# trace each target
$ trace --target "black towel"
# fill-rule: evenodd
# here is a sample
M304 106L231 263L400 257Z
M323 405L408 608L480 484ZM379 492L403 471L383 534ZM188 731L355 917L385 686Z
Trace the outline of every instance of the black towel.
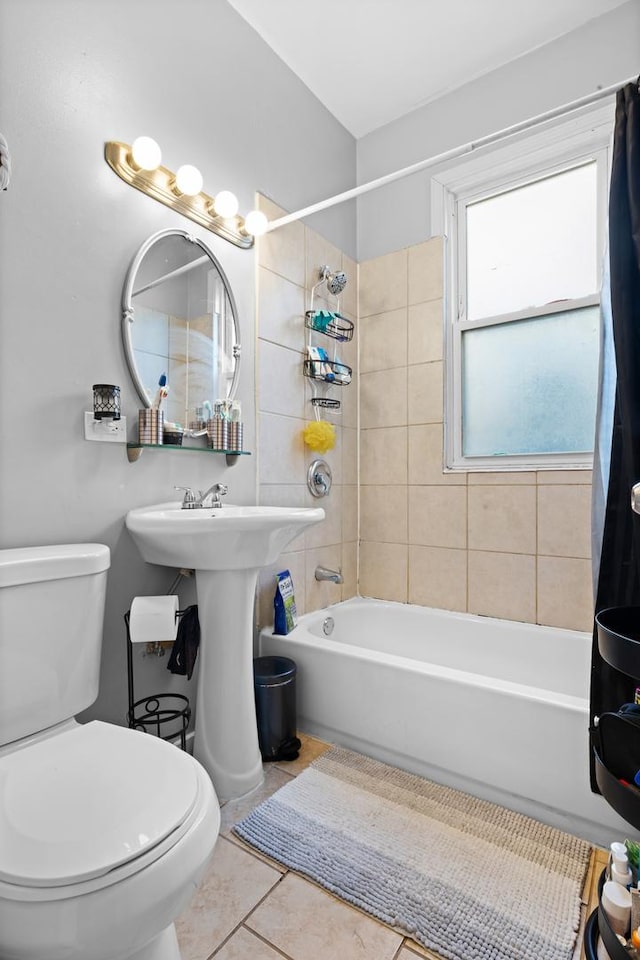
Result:
M168 670L175 674L186 675L190 680L196 661L200 636L200 630L197 603L186 608L181 615L176 637L167 666Z

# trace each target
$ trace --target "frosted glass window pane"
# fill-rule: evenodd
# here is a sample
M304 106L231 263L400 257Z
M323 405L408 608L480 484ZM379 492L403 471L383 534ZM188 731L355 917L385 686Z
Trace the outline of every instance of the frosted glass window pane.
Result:
M463 370L463 456L500 456L514 454L564 453L589 452L593 451L597 386L599 339L599 307L594 306L572 311L465 331L462 336Z
M596 161L467 206L467 317L472 320L547 304L559 300L583 297L597 293L597 166Z

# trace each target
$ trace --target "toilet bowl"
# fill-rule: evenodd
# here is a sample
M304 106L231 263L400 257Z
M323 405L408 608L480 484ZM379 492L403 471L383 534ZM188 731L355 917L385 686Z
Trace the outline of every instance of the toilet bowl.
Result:
M85 556L60 559L61 548L52 547L16 572L27 551L0 551L0 876L0 960L181 960L173 922L187 905L207 867L220 827L219 805L210 778L199 763L177 747L149 734L98 721L79 725L64 707L82 686L78 674L92 673L94 665L96 621L101 623L108 550L102 547ZM75 661L59 657L66 643L53 615L58 585L64 581L65 622L84 615L83 629L76 633L93 649L93 657L80 650ZM45 715L58 721L41 729L34 717ZM69 580L79 609L69 609ZM5 742L4 733L19 730L24 735ZM40 605L32 606L37 593L43 593ZM22 686L22 699L15 696L16 685ZM88 593L91 601L88 606L79 600ZM48 702L39 707L40 691ZM81 552L100 545L82 545Z

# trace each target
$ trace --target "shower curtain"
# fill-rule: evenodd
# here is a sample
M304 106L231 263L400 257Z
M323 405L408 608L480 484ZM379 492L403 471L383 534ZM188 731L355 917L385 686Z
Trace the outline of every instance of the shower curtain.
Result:
M640 606L640 517L630 510L631 487L640 480L640 93L637 81L626 85L617 93L609 206L610 315L615 351L615 372L603 370L605 385L600 400L607 401L606 377L617 376L612 429L604 407L599 417L600 435L597 439L594 472L594 498L598 496L599 485L607 476L606 463L598 463L608 438L605 433L609 427L610 455L595 604L596 612L612 606ZM640 680L618 672L600 657L594 630L591 684L591 718L608 710L617 710L622 703L632 701ZM604 348L607 344L606 324L609 302L606 289L603 295ZM599 792L595 783L592 758L591 771L592 790ZM597 545L599 538L597 529L593 540ZM599 511L595 501L594 520Z

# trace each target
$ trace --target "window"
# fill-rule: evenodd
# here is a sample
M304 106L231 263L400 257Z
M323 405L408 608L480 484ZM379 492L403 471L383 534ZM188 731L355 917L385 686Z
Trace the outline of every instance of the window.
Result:
M432 186L432 232L447 236L445 448L446 466L454 470L503 470L590 467L594 442L599 348L599 295L608 176L608 147L613 115L612 107L600 108L575 119L547 127L435 177Z

